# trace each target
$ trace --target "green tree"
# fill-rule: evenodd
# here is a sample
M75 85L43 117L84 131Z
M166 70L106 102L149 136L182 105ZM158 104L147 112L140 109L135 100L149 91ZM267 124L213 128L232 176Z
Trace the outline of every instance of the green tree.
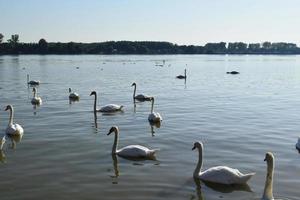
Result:
M41 53L46 53L48 49L48 44L46 40L42 38L43 39L40 39L38 43L39 51Z
M8 40L9 43L15 45L19 42L19 35L17 34L15 34L10 37L12 38Z
M4 36L1 32L0 35L0 43L2 43Z

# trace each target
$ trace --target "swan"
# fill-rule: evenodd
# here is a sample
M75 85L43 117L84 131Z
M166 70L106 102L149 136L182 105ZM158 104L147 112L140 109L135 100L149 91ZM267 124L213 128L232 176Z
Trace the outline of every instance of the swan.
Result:
M110 104L104 106L97 110L96 108L97 94L95 91L92 91L90 95L90 96L94 95L95 96L94 103L94 112L111 112L122 111L123 106L122 105Z
M134 86L134 87L133 99L135 99L139 101L150 101L151 99L151 97L146 95L140 94L136 95L136 83L135 82L130 86Z
M300 138L299 136L298 141L296 144L296 148L300 151Z
M37 95L37 89L35 88L33 88L33 97L31 101L32 104L34 105L38 105L42 104L42 100L40 96L39 98Z
M267 152L264 161L268 162L267 163L267 172L265 184L264 191L262 198L262 200L274 200L273 193L273 174L275 165L274 162L274 157L273 153L269 152Z
M3 149L3 147L6 141L6 136L3 136L3 137L0 142L0 151L4 150Z
M69 99L74 100L79 100L79 94L75 92L72 92L71 88L69 88Z
M228 74L234 74L232 75L241 74L237 71L231 71L229 72L225 72Z
M186 79L187 77L186 72L186 68L184 71L184 75L180 75L176 76L176 78L181 79Z
M154 97L151 97L150 99L151 103L152 101L151 112L148 117L149 122L154 123L162 121L162 118L160 114L156 112L153 112L154 102Z
M242 174L238 169L234 169L226 166L218 166L210 168L202 172L201 173L202 164L202 160L203 152L202 154L203 148L203 144L200 142L195 142L193 147L192 150L196 149L197 148L199 152L199 158L197 166L194 171L194 172L193 176L200 179L204 181L222 184L228 185L237 184L244 184L256 173Z
M38 80L30 80L29 82L29 74L27 74L27 83L30 85L39 85L40 83L40 81Z
M12 105L7 105L6 109L5 110L5 111L9 110L10 112L10 116L8 125L6 129L6 134L9 135L15 135L19 136L23 135L24 131L22 127L19 124L13 123L13 118L14 110Z
M146 147L139 145L132 145L126 146L120 149L116 149L118 148L118 146L119 130L117 126L112 126L107 135L110 135L113 131L115 134L114 143L112 149L112 154L117 154L118 156L132 158L153 158L156 151L155 149L152 150Z

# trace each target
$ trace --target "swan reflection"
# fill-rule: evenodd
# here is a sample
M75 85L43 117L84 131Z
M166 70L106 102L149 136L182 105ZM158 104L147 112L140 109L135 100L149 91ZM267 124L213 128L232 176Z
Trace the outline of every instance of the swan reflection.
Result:
M118 163L118 159L116 155L114 154L112 154L112 158L114 170L114 175L109 177L113 178L112 179L112 184L118 184L119 170Z
M155 135L154 127L159 128L161 127L161 121L155 122L151 122L149 121L150 126L151 130L151 134L153 138Z

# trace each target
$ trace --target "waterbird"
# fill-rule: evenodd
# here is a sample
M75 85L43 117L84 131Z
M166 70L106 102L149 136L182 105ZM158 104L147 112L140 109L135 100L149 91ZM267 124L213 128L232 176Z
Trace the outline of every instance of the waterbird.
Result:
M139 145L132 145L126 146L120 149L118 149L119 132L119 128L116 126L112 126L107 135L109 135L114 132L115 134L114 142L113 145L112 150L112 154L115 154L122 157L129 158L153 159L155 152L159 149L150 149L146 147Z
M198 178L204 181L221 184L227 185L242 184L246 184L247 182L255 173L244 174L239 171L238 169L234 169L226 166L220 166L212 167L204 171L201 171L202 166L203 162L203 146L202 142L195 142L193 147L192 150L196 149L197 148L199 152L199 157L198 162L193 174L194 178Z
M176 76L176 78L181 79L186 79L187 77L186 72L186 68L184 71L184 75L180 75Z
M34 105L38 105L42 104L42 100L40 96L39 98L37 95L37 90L34 86L33 91L33 98L31 99L31 103Z
M267 173L266 177L264 190L262 198L262 200L274 200L273 193L273 180L274 168L275 164L274 161L274 156L272 152L267 152L265 156L264 162L265 160L267 163Z
M22 136L24 132L23 128L18 124L13 122L14 112L13 106L11 105L7 105L5 109L5 111L9 110L10 112L9 122L7 127L6 130L6 134L9 135L13 135Z
M135 99L139 101L150 101L151 99L151 97L147 95L141 94L136 95L136 87L137 87L135 82L133 83L132 83L131 87L134 86L133 100L134 99Z
M235 75L240 73L237 71L233 71L229 72L225 72L228 74L232 74Z
M40 83L40 81L38 80L30 80L29 82L29 74L27 74L27 84L34 86L35 85L39 85Z
M78 93L74 92L73 93L71 88L69 88L69 99L75 101L80 99L78 98L80 98Z
M97 98L97 94L96 91L92 91L90 95L90 96L94 95L95 96L94 101L94 112L104 112L108 113L113 112L122 111L122 108L125 106L114 104L109 104L104 106L97 110L96 105Z
M149 122L154 123L162 121L162 117L161 116L158 112L154 112L154 97L151 97L150 102L151 100L151 112L148 117Z

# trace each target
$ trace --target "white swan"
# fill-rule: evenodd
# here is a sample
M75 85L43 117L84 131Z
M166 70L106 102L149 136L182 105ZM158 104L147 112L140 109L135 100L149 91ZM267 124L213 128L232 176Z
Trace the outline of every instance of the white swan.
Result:
M184 75L180 75L176 76L176 78L181 79L186 79L187 77L186 72L186 68L184 71Z
M274 164L275 166L274 160L274 156L271 152L267 152L264 161L268 162L267 163L267 172L265 184L264 191L262 198L262 200L274 200L273 193L273 180Z
M139 101L150 101L151 99L151 97L147 95L141 94L136 95L136 83L135 82L130 86L134 86L133 100L134 99L135 99Z
M33 88L33 97L31 101L32 104L34 105L38 105L42 104L42 100L40 96L39 98L37 95L37 89L35 88Z
M13 107L12 105L7 105L6 109L5 110L5 111L9 110L10 112L10 116L8 125L6 129L6 134L11 135L16 135L20 136L23 135L24 131L22 127L19 124L13 123L13 116L14 112Z
M234 184L244 184L256 173L243 174L237 169L233 169L229 167L225 166L218 166L210 168L202 172L201 173L203 154L203 144L200 142L195 142L194 144L193 151L196 147L197 148L199 152L199 158L197 166L194 171L194 172L193 176L202 180L205 181L216 183L229 185Z
M107 135L110 135L113 131L115 134L114 143L112 149L112 154L117 154L118 156L132 158L153 158L156 151L155 149L152 150L146 147L139 145L131 145L124 147L120 149L116 149L118 148L118 144L119 130L117 126L112 126Z
M298 141L296 144L296 148L300 151L300 138L299 136Z
M152 103L151 108L151 112L148 117L148 120L153 123L162 121L162 118L160 114L156 112L153 111L154 103L154 97L151 97L150 99Z
M79 98L80 98L78 93L74 92L73 93L70 87L69 89L69 99L74 100L79 100Z
M27 74L27 83L30 85L39 85L40 83L40 81L38 80L30 80L29 82L29 74Z
M95 96L94 103L94 112L113 112L122 111L123 106L122 105L110 104L104 106L97 110L96 108L97 94L95 91L92 91L90 95L90 96L94 95Z
M2 150L4 145L6 141L6 136L3 136L3 137L0 142L0 152Z

